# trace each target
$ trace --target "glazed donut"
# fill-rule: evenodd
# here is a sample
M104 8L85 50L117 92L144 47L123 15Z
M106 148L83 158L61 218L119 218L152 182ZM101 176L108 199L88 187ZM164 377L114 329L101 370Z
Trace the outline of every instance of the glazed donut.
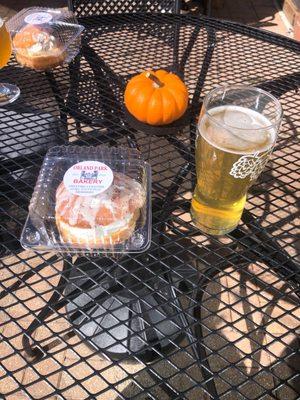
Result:
M140 210L144 204L146 196L141 184L135 180L121 173L114 173L114 178L110 187L100 194L89 196L79 196L68 191L63 182L61 182L56 191L56 201L55 214L56 224L63 242L79 248L106 248L125 241L133 234L135 228L136 222L140 215Z

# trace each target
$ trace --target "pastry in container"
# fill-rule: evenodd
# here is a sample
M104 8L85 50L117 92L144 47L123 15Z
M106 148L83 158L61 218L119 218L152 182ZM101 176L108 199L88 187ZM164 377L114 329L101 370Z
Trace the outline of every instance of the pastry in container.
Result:
M70 11L63 9L56 9L37 7L32 7L24 9L7 21L6 26L11 35L13 48L17 61L23 66L38 70L50 70L58 66L71 61L79 51L80 45L80 35L84 27L79 25L74 16Z
M151 175L150 166L143 160L138 150L123 148L114 148L103 146L92 147L66 146L58 146L51 149L46 155L29 207L29 214L21 236L21 244L26 248L30 248L38 251L53 250L70 253L108 254L138 252L144 251L149 247L151 238L151 209L150 205L151 189Z
M51 69L63 63L66 57L66 54L63 48L63 44L55 36L51 30L42 27L31 25L27 25L16 34L13 40L13 45L16 50L16 54L15 55L17 60L21 65L38 70L46 70Z
M55 217L57 227L64 242L68 242L77 247L98 248L109 247L123 242L131 237L133 233L142 208L146 199L146 194L141 184L137 181L122 173L114 173L113 181L109 188L103 192L92 196L82 196L71 193L63 181L58 187L56 193ZM87 183L91 180L87 178Z

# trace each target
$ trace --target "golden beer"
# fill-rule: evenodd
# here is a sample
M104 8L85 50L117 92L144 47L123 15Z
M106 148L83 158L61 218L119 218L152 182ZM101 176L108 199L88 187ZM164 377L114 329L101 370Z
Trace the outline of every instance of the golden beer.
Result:
M3 20L0 17L0 69L7 65L12 53L11 41L9 33L7 30ZM19 88L15 85L8 83L0 83L0 106L5 105L11 103L16 100L20 96L20 92Z
M196 163L197 183L191 205L191 213L194 224L202 231L214 235L223 235L233 230L237 225L240 219L245 205L248 188L257 178L265 166L276 140L277 130L271 120L261 113L253 109L233 104L218 105L202 112L202 117L199 122L196 144Z
M12 50L10 36L6 29L5 25L2 19L0 17L0 68L4 67L8 62L11 56Z

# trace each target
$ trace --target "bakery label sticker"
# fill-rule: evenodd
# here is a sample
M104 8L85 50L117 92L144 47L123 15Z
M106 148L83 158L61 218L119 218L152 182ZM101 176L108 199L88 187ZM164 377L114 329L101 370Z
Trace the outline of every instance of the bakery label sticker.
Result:
M105 164L101 162L95 161L83 161L75 164L67 170L64 176L63 181L65 186L70 193L80 196L93 196L101 193L108 189L111 185L113 181L113 173L110 167Z
M51 21L52 19L52 15L46 12L36 12L25 17L24 21L29 24L36 25L47 23Z

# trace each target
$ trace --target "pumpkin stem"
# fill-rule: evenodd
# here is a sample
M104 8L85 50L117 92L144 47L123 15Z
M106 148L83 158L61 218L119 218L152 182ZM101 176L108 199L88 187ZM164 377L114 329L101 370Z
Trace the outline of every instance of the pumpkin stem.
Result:
M159 80L159 78L158 78L153 74L149 72L147 72L146 75L146 77L152 80L157 86L161 88L162 87L164 86L164 83Z

